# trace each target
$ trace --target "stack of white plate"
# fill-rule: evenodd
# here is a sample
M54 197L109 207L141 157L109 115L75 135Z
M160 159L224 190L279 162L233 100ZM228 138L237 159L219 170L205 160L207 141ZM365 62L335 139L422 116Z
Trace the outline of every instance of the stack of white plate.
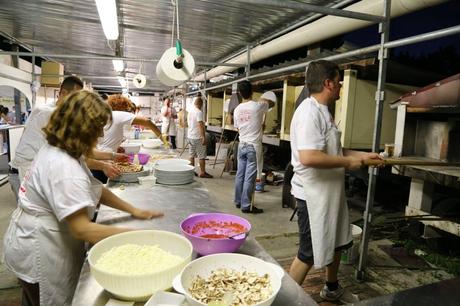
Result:
M190 163L190 161L186 159L172 158L168 159L161 159L156 161L155 164L156 165L162 165L160 166L169 165L189 165Z
M157 183L169 185L181 185L191 183L194 179L194 167L190 165L184 164L178 164L170 163L172 164L155 165L154 170L155 168L155 176L157 179Z

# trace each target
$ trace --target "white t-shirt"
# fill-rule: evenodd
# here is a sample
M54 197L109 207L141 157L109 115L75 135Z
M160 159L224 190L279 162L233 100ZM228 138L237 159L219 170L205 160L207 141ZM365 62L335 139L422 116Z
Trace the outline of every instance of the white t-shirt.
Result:
M173 117L177 116L176 110L172 107L170 107L171 114L169 115L172 117L167 117L162 115L162 122L161 130L162 134L167 134L173 136L177 135L175 119ZM161 114L162 114L166 111L168 107L164 105L161 109Z
M235 108L234 113L234 126L239 129L239 136L240 142L251 143L257 143L262 140L263 132L262 127L264 114L268 111L269 104L265 102L261 102L249 101L240 104Z
M293 116L290 127L291 162L294 171L294 175L291 181L291 194L295 197L299 199L305 200L305 198L301 176L312 169L302 165L299 158L298 150L318 150L322 151L326 150L326 137L329 131L334 125L333 119L326 105L318 103L314 97L309 97L303 101L296 110Z
M82 159L78 160L72 157L62 150L46 143L39 151L21 185L18 195L18 205L24 210L30 214L39 214L45 212L54 214L60 223L66 217L79 210L86 207L94 207L99 201L101 193L94 190L103 185L95 179L91 180L92 175Z
M203 122L203 115L202 111L195 107L189 111L187 116L188 130L188 138L191 139L200 139L201 135L199 126L198 122Z
M55 110L55 103L51 104L47 104L39 106L33 109L26 123L25 129L17 146L15 155L11 163L11 167L18 168L30 164L42 146L47 143L44 132L42 130L47 124L53 111Z
M105 127L104 128L104 135L98 142L97 149L104 151L109 151L116 152L117 148L120 146L124 139L124 127L133 125L132 123L136 116L132 113L121 111L112 111L112 122Z

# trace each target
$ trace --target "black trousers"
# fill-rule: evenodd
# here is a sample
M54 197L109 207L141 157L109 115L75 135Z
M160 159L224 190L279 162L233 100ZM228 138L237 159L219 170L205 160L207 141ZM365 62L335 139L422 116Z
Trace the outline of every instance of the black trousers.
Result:
M22 300L21 305L24 306L39 306L40 304L39 283L32 284L19 279L19 281L22 287Z

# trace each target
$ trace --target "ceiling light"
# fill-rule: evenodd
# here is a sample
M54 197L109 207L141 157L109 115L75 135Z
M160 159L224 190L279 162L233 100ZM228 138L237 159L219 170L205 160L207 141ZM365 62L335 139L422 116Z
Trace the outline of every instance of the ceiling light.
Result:
M117 9L115 0L95 0L99 16L103 30L105 35L108 40L117 40L119 35L118 28Z
M124 69L124 62L121 60L112 60L113 66L115 71L118 72L122 72Z

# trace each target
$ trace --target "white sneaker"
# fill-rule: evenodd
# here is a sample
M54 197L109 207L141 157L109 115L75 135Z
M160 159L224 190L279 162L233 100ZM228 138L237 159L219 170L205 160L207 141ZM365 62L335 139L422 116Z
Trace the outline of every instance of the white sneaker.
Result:
M332 291L325 285L320 292L320 297L328 301L336 301L340 299L344 292L344 289L339 285L337 289Z
M343 303L354 303L359 302L359 298L358 296L343 288L339 285L337 290L332 291L328 289L327 285L325 285L320 292L320 297L328 301L337 301L337 300Z

